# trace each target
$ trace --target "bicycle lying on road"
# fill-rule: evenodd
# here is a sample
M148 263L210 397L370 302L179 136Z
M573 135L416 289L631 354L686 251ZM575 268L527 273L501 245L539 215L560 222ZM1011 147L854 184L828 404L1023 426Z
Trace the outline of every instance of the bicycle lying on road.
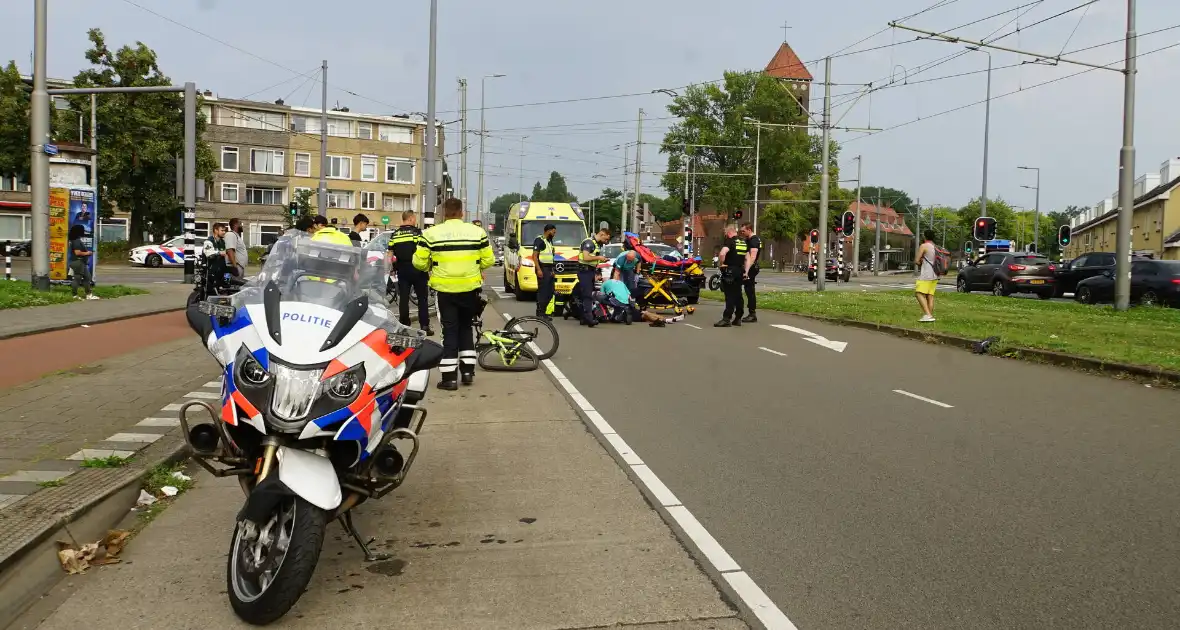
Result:
M545 319L535 316L524 316L512 318L501 330L483 331L482 313L473 320L478 366L490 371L510 371L519 372L536 370L542 360L550 358L555 354L559 344L559 336L553 325Z

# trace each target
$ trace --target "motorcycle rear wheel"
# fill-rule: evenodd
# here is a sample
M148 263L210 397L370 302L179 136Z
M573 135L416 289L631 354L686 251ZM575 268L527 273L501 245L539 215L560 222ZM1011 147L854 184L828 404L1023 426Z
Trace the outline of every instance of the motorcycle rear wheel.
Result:
M327 513L298 497L288 497L277 504L266 525L259 527L255 539L248 539L244 521L240 521L235 528L227 561L227 591L234 613L245 622L255 625L267 625L282 617L293 607L307 587L315 570L324 540L327 521ZM255 563L254 558L260 557L262 562Z

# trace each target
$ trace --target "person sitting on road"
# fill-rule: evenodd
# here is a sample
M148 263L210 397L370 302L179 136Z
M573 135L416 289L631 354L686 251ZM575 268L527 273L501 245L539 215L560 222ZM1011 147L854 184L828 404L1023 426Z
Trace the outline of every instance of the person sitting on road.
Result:
M625 283L619 277L620 273L616 271L612 274L612 278L603 283L599 294L603 303L607 304L615 314L630 312L631 318L622 320L628 323L632 320L637 319L648 322L651 327L662 327L669 323L677 322L685 319L683 315L671 317L663 317L647 311L641 311ZM611 317L615 321L619 320Z

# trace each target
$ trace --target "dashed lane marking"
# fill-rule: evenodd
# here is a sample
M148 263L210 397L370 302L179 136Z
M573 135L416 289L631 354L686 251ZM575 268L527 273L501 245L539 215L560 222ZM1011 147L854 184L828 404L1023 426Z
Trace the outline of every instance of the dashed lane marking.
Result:
M915 399L944 408L953 408L953 405L948 404L900 389L894 389L893 392Z
M786 353L780 352L769 348L763 347L759 347L760 350L779 356L786 357L787 355Z
M698 330L702 330L704 329L700 327L692 324L685 323L685 326L693 328Z

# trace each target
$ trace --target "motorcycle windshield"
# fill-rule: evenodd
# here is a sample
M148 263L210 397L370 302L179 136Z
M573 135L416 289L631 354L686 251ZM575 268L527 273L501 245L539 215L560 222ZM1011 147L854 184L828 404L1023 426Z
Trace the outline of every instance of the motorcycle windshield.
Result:
M264 289L273 284L278 290L282 301L295 301L318 305L339 310L351 300L367 296L371 302L381 303L385 288L385 281L390 269L386 248L379 241L372 241L364 248L319 240L300 234L284 235L275 242L260 272L235 299L236 307L262 303Z

